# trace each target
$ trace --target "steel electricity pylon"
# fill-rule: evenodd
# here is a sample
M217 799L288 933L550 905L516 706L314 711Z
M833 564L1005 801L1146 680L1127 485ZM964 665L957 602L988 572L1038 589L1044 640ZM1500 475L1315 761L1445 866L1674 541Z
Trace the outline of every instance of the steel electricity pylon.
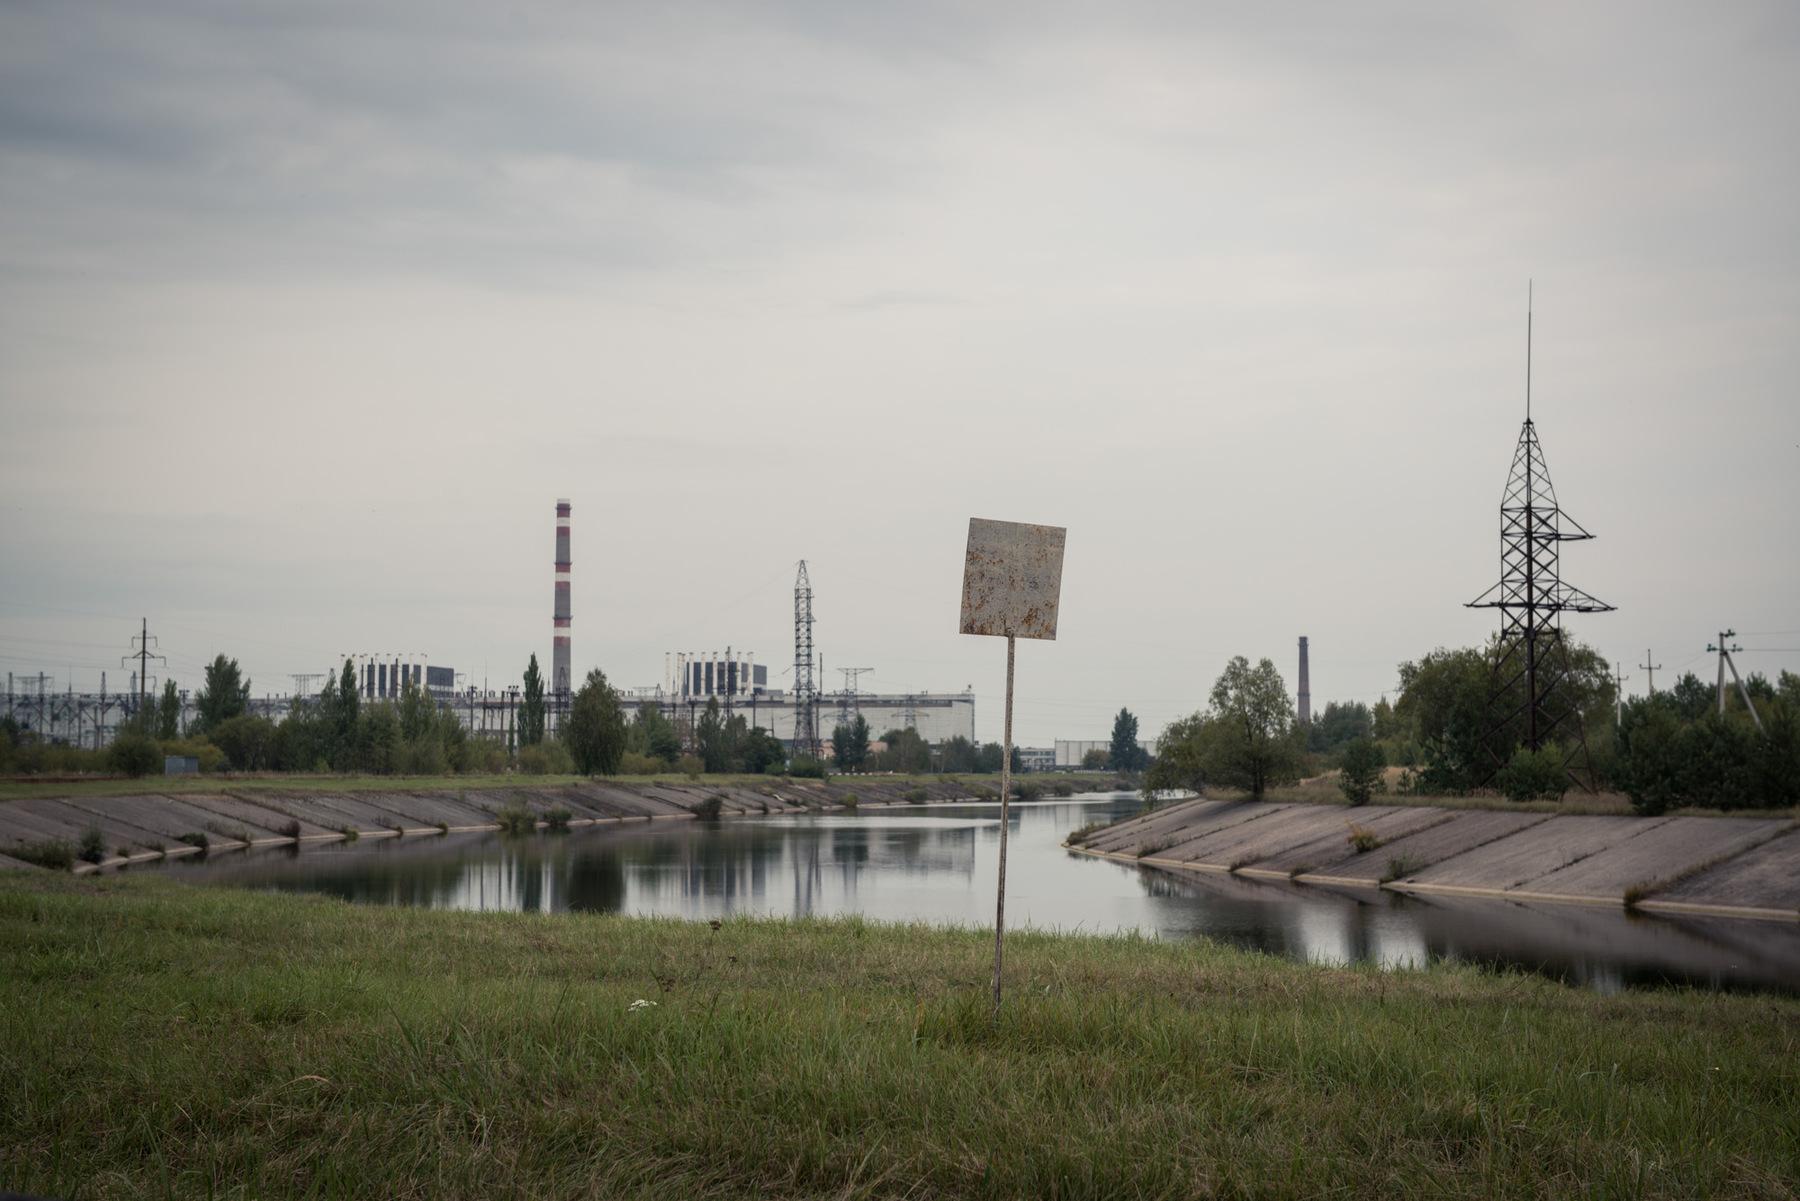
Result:
M1526 413L1500 507L1501 579L1468 607L1500 609L1501 627L1490 678L1486 743L1491 762L1485 775L1490 779L1515 744L1537 752L1560 735L1569 740L1563 767L1567 769L1578 757L1587 768L1583 715L1558 688L1571 669L1560 618L1564 612L1594 613L1613 611L1614 607L1562 581L1559 547L1566 542L1592 539L1592 535L1560 509L1531 414L1531 307L1528 300ZM1584 787L1592 781L1575 776Z
M820 752L817 715L817 689L814 674L812 593L806 561L802 560L798 564L794 596L795 630L794 686L795 718L794 751L817 757Z

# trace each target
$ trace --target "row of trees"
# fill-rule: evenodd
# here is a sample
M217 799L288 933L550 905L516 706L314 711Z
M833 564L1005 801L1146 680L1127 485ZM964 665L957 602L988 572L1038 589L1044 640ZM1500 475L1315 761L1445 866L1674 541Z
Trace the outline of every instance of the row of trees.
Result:
M1573 742L1550 742L1534 751L1525 746L1522 685L1514 684L1512 695L1494 696L1492 663L1502 648L1496 641L1485 648L1440 649L1402 665L1396 702L1331 704L1310 723L1300 726L1279 673L1271 662L1233 658L1213 687L1208 708L1168 725L1146 779L1146 792L1214 786L1242 788L1256 795L1308 773L1336 766L1345 795L1359 804L1383 789L1387 764L1403 766L1399 786L1414 792L1453 795L1491 786L1514 800L1561 796L1574 781L1572 766L1594 787L1621 789L1639 811L1654 813L1684 805L1726 808L1800 805L1800 677L1785 671L1774 684L1757 674L1744 681L1756 715L1733 693L1721 705L1717 690L1688 673L1668 691L1627 703L1619 720L1610 665L1588 646L1568 644L1546 706L1566 716L1559 730L1585 733L1587 755L1572 757ZM1496 724L1495 712L1516 715Z

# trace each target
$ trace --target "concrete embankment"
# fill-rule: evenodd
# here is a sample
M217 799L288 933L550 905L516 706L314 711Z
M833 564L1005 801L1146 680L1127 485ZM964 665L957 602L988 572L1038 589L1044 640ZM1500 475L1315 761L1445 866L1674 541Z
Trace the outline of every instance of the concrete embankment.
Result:
M1785 818L1574 816L1515 811L1395 806L1358 807L1192 799L1103 828L1070 845L1076 851L1158 867L1293 880L1297 883L1575 903L1631 904L1644 909L1800 920L1800 824Z
M32 797L0 800L0 869L32 867L19 856L22 848L53 843L74 847L98 829L104 850L98 864L76 863L78 872L185 855L264 846L320 843L356 837L382 838L498 829L502 811L524 807L542 824L557 810L566 811L568 825L690 819L717 803L720 816L801 812L851 803L873 805L939 802L967 798L981 787L958 781L895 777L837 777L830 782L749 778L726 781L598 781L561 785L508 784L502 787L397 789L302 787L251 780L230 789Z

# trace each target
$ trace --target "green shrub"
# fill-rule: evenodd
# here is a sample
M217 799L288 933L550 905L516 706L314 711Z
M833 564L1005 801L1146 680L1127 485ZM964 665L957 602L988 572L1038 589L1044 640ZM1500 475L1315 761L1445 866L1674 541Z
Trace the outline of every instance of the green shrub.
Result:
M504 745L500 741L471 733L452 749L452 766L458 773L473 774L498 774L506 767L506 753Z
M549 830L556 832L567 832L574 815L568 808L559 805L551 808L544 814L544 819Z
M917 787L907 790L903 795L903 799L912 804L924 804L929 798L929 792L924 787Z
M1014 799L1022 801L1034 801L1040 799L1042 792L1042 785L1035 781L1014 781L1012 785L1012 795Z
M135 778L145 776L161 770L163 763L162 751L156 741L143 734L134 732L121 732L107 749L107 763L113 771Z
M99 826L89 826L83 831L78 844L78 857L86 862L98 864L105 858L104 838Z
M350 825L346 825L339 828L339 832L343 835L346 842L353 842L358 840L360 836L360 831L356 828Z
M1389 858L1384 874L1381 878L1381 883L1389 883L1417 873L1426 865L1423 861L1407 855L1401 855Z
M853 810L857 808L859 802L856 792L847 792L837 802L845 808Z
M502 831L509 834L533 833L537 827L537 819L534 813L523 805L515 802L506 806L495 817Z
M301 823L297 820L290 820L279 828L278 832L284 837L298 841L301 835Z
M204 851L209 848L210 842L208 835L204 832L189 832L178 836L177 841L190 846L196 847Z
M6 848L5 853L11 857L47 868L58 870L66 870L72 867L75 861L75 846L64 840L43 840L16 843Z
M656 756L636 752L628 751L621 756L619 773L628 776L651 776L667 772L670 766L667 761Z
M569 751L562 743L554 740L546 741L521 748L518 753L517 763L518 769L522 774L535 775L566 775L574 773L574 763Z
M1066 780L1057 780L1050 788L1051 794L1059 798L1064 798L1074 796L1077 790L1074 784Z
M693 812L700 818L704 820L717 820L721 815L724 798L723 794L715 793L710 795L693 807Z
M1385 755L1380 745L1369 738L1356 738L1345 744L1341 753L1339 786L1349 804L1356 806L1367 804L1373 795L1384 790L1383 774L1386 764Z
M799 778L828 779L828 774L825 765L817 759L808 755L796 755L790 762L787 771L788 776Z
M1536 752L1520 747L1496 777L1496 784L1511 801L1520 802L1538 799L1559 800L1567 789L1571 779L1564 765L1564 752L1557 744L1551 743Z
M1109 823L1102 821L1085 825L1071 832L1064 841L1071 845L1082 845L1096 832L1106 827Z
M697 780L704 771L704 762L694 754L683 754L676 765L677 770L691 781Z

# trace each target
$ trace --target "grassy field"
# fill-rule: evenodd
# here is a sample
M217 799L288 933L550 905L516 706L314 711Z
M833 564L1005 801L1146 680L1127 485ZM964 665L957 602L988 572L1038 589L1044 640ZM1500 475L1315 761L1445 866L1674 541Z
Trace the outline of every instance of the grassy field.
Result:
M1302 966L1204 944L1028 935L1009 939L1009 998L997 1029L984 1009L991 938L976 932L838 922L697 924L590 916L500 916L347 905L324 898L197 888L162 879L19 875L0 882L0 1187L63 1197L617 1197L1794 1196L1800 1167L1800 1001L1676 992L1605 997L1528 977L1449 967L1401 973Z

